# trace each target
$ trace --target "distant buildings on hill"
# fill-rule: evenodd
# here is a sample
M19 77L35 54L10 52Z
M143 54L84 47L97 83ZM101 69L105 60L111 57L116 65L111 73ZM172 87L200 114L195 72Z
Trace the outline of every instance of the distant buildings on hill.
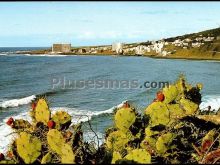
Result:
M123 49L124 43L113 43L112 46L112 51L117 53L118 54L122 54L123 53Z
M111 44L113 45L93 46L78 47L71 48L71 44L65 44L61 43L57 44L53 44L52 49L52 54L57 53L64 53L85 54L122 54L126 55L131 54L139 55L148 54L155 54L165 56L175 53L177 48L182 49L180 48L185 49L198 48L206 43L212 43L216 38L216 40L220 40L220 36L214 37L210 35L206 36L200 35L199 36L188 38L180 38L180 37L173 40L167 40L163 39L156 41L149 41L141 43L125 44L126 43L116 42Z

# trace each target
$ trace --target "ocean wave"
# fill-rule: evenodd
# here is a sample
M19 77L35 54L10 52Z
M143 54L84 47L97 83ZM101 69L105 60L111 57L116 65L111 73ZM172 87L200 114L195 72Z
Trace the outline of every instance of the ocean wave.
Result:
M0 107L2 108L17 107L21 105L24 105L29 103L37 97L34 95L31 96L29 96L24 98L16 99L8 100L0 102Z
M54 55L48 54L22 54L20 55L29 56L33 56L46 57L65 57L69 55L60 55L52 54Z
M220 95L205 95L207 96L203 96L202 99L202 103L200 104L200 108L201 110L206 109L207 109L208 106L211 106L211 110L213 110L217 111L220 107Z
M102 111L96 111L80 110L75 108L61 107L57 107L51 108L52 113L53 115L56 111L63 110L69 113L72 117L72 123L75 124L82 122L86 122L92 119L93 117L102 115L106 114L110 114L113 113L114 110L119 108L122 107L125 101L123 101L123 102L119 104L116 106L112 107L109 109Z
M9 54L5 53L0 53L0 56L7 56Z

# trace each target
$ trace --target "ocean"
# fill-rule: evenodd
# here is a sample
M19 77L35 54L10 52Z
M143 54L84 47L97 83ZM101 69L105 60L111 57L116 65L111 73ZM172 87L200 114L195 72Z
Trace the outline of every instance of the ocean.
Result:
M188 82L194 85L199 82L204 84L202 92L202 102L199 108L203 109L209 105L216 110L220 107L220 63L217 61L208 61L173 59L154 59L146 57L101 56L94 56L38 55L17 55L13 52L20 50L24 50L24 48L0 48L0 152L4 153L14 136L10 127L5 124L8 118L12 116L16 119L21 118L31 120L27 113L30 109L30 102L38 96L46 96L50 107L53 113L58 110L64 110L71 114L73 123L84 122L84 136L86 140L94 140L94 135L88 125L87 120L91 123L93 129L98 134L100 143L103 142L103 135L106 129L113 124L112 117L112 113L115 108L121 106L123 102L127 100L131 104L136 107L139 112L143 112L155 97L155 93L160 89L159 82L174 82L178 77L180 73L185 74ZM151 88L143 86L146 82L154 84ZM25 50L41 49L43 48L25 48ZM110 82L113 86L106 84Z

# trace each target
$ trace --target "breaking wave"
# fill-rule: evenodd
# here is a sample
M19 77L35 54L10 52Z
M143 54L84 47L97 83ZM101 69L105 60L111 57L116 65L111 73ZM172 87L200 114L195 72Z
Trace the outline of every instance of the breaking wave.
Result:
M17 107L21 105L29 104L30 102L36 98L36 96L34 95L26 97L23 98L17 99L6 100L1 102L0 103L0 107L2 108Z
M202 104L201 102L200 107L201 111L203 109L207 109L208 106L211 106L211 109L217 111L220 107L220 96L218 95L205 95L207 96L203 96L202 99Z

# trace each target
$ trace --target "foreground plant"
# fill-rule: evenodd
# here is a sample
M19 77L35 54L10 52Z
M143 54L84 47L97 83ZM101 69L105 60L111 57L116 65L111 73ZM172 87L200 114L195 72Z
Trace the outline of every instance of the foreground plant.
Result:
M81 128L81 124L73 125L71 121L72 117L66 112L61 110L52 114L47 102L44 98L39 98L32 103L30 113L32 120L32 124L25 120L9 118L6 124L13 128L17 136L10 146L6 156L0 153L0 163L71 163L83 164L118 163L136 163L140 164L153 163L220 163L220 152L219 139L220 133L219 129L220 119L219 115L203 115L199 108L201 101L201 93L202 85L198 83L194 87L186 82L185 77L181 76L176 82L164 88L157 92L156 97L152 102L145 110L143 114L138 113L136 109L127 102L120 108L114 112L114 125L105 131L105 142L97 148L91 143L83 141L83 133Z

